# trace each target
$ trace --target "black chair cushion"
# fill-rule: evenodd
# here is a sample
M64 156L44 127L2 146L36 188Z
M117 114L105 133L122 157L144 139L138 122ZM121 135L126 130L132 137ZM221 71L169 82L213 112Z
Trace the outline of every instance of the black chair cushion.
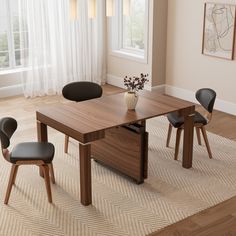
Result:
M63 87L62 92L63 95L66 99L77 102L88 100L101 97L103 92L102 87L99 85L95 83L86 81L80 81L78 82L73 82L68 84Z
M168 119L171 124L176 128L178 128L182 126L184 122L184 118L185 117L179 116L177 112L172 112L174 113L169 113L167 116ZM194 124L198 123L204 125L208 124L207 123L207 122L206 118L199 113L200 112L195 111L194 122Z
M11 163L15 163L18 161L26 161L41 160L45 162L46 163L51 163L53 159L55 150L53 144L49 143L48 143L26 142L25 143L21 143L15 146L12 151L10 155L10 161Z

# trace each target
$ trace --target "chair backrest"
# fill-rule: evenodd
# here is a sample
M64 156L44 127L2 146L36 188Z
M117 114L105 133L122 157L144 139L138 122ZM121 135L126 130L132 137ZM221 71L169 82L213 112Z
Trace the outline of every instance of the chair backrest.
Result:
M10 139L16 130L17 128L17 121L13 118L9 117L5 117L0 120L0 137L1 145L2 149L7 149L9 147L10 143Z
M196 98L203 107L210 113L212 113L216 97L216 92L214 90L207 88L202 88L197 91L195 97L196 95Z
M101 97L102 95L102 87L96 83L84 81L80 81L78 82L73 82L63 87L62 93L65 98L69 100L78 102L87 100Z

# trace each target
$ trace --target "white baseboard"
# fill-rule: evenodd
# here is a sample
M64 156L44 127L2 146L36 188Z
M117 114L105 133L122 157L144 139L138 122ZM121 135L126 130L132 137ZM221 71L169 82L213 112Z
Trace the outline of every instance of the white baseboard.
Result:
M187 90L180 88L175 87L167 85L165 87L165 93L168 95L180 98L191 102L195 102L196 104L195 93L195 92ZM227 113L234 115L236 115L236 104L231 102L225 101L220 99L216 99L214 109Z
M0 98L9 97L13 96L22 95L23 93L23 89L21 84L17 85L16 85L5 87L1 87L0 90Z
M160 93L164 93L168 95L172 96L185 100L196 103L197 102L195 98L195 92L188 90L168 85L162 85L153 87L149 86L145 86L145 89L151 91L159 91ZM236 104L231 102L225 101L217 98L215 104L214 109L227 113L234 115L236 115ZM107 83L118 87L124 88L123 79L123 78L108 74L107 77Z
M226 113L228 113L232 115L236 116L236 104L234 103L228 102L223 100L217 99L216 98L216 102L215 109L221 111L222 111Z
M176 97L192 102L196 102L195 96L195 92L188 90L167 85L162 85L158 86L152 87L146 85L145 89L151 91L157 91L161 93L165 93L168 95ZM219 99L216 99L215 106L213 107L217 110L231 114L236 116L236 104L234 103ZM23 89L21 84L17 85L16 85L5 87L0 88L0 98L7 97L15 96L19 95L23 95ZM107 83L124 89L123 78L107 74Z
M165 92L165 87L166 87L164 83L163 85L161 85L155 86L151 88L151 91L157 91L162 94L166 93Z
M195 92L189 91L191 90L187 90L180 88L175 87L167 85L165 87L165 94L175 97L185 100L192 102L196 102L195 96Z
M107 82L108 84L122 88L124 88L124 79L120 77L115 76L110 74L107 74ZM163 85L152 87L149 85L145 85L145 90L152 91L157 91L163 94L164 92L165 94L165 85Z
M117 87L124 88L124 82L123 78L119 77L109 74L107 74L107 84L109 84Z

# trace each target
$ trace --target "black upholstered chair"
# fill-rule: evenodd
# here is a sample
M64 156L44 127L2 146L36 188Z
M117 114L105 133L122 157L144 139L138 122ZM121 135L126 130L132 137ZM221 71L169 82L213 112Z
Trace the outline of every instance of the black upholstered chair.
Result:
M196 129L198 144L201 145L201 139L200 130L201 130L206 146L210 160L212 157L212 155L207 136L205 128L206 125L211 121L213 109L216 97L216 93L214 90L207 88L203 88L199 90L198 90L195 95L197 100L202 106L206 112L205 116L195 110L194 123L194 125ZM172 127L177 128L176 140L175 149L175 160L179 159L178 158L179 146L182 131L184 128L184 118L180 116L179 116L177 112L173 112L168 114L167 117L170 123L169 126L168 134L167 138L166 147L169 147L169 144L171 136Z
M48 197L48 200L51 204L52 200L50 181L49 173L50 171L52 182L55 183L55 179L54 175L52 162L54 155L54 148L53 144L49 143L30 142L20 143L13 148L11 152L7 149L10 145L10 140L17 128L17 122L14 118L6 117L0 120L0 135L1 147L3 156L8 162L12 164L10 176L4 203L8 204L9 199L12 187L15 182L16 177L19 165L35 165L39 166L43 173Z
M102 87L96 83L84 81L81 81L77 82L73 82L66 85L64 87L62 91L62 93L64 97L65 98L72 101L79 102L92 99L101 97L103 92ZM64 149L65 153L68 153L68 150L69 136L66 135L65 138L65 145Z

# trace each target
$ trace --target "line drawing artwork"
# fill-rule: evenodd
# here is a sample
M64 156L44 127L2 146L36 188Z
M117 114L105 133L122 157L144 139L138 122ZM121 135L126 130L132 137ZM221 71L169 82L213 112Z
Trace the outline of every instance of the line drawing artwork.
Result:
M235 28L235 5L218 4L210 3L205 3L204 27L203 38L203 46L202 53L207 55L219 57L227 59L233 59L234 50Z

